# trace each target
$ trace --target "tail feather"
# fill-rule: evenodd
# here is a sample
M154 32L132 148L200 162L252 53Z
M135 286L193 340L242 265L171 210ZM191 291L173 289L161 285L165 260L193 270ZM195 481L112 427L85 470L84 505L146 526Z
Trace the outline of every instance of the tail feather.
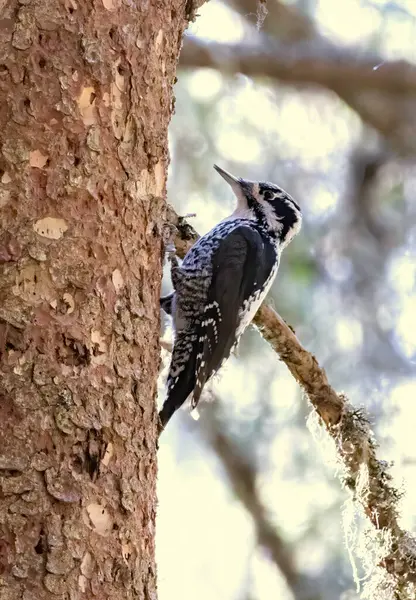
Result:
M196 364L193 352L188 350L189 344L189 339L182 339L179 337L175 342L170 369L167 382L167 397L159 414L162 427L164 428L176 410L180 408L194 389L196 380L195 371Z

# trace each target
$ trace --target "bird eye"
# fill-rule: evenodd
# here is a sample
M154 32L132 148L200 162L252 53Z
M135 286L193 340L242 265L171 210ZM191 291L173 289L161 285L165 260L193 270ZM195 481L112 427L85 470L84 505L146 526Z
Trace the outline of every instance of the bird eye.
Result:
M272 192L270 191L265 191L263 195L263 196L266 201L270 201L272 198Z

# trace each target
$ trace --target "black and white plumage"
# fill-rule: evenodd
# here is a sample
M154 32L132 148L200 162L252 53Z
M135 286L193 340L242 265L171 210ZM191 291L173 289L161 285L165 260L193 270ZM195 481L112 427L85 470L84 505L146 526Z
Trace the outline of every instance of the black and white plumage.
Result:
M234 213L197 241L187 254L180 266L175 256L171 257L171 273L174 292L161 299L161 307L174 318L175 340L167 385L167 397L159 414L162 427L166 425L173 414L192 393L192 408L197 405L204 385L228 357L267 294L277 273L281 252L300 230L302 218L300 208L289 194L274 184L266 182L254 182L235 177L215 165L215 169L231 186L237 198L238 204Z

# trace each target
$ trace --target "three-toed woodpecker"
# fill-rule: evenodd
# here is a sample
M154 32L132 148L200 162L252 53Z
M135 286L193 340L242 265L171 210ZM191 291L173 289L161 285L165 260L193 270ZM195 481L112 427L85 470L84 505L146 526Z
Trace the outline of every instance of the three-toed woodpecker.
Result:
M237 209L197 241L195 245L189 250L180 266L175 256L171 256L171 275L174 292L160 300L162 308L173 317L175 340L167 384L167 397L159 414L161 426L165 427L172 415L192 392L192 409L197 405L204 385L229 356L232 349L247 326L251 321L270 288L277 273L281 252L300 230L302 218L300 208L290 195L278 186L268 182L254 182L235 177L214 164L215 169L231 186L237 199Z

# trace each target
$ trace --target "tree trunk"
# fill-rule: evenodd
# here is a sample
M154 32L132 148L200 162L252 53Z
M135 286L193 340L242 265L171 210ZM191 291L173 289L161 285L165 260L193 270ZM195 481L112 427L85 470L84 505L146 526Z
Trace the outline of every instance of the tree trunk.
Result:
M167 150L167 129L172 109L172 91L178 54L186 19L184 0L0 0L0 266L0 598L4 600L58 598L74 600L84 598L108 599L156 598L154 547L157 412L155 404L156 382L159 364L159 305Z

